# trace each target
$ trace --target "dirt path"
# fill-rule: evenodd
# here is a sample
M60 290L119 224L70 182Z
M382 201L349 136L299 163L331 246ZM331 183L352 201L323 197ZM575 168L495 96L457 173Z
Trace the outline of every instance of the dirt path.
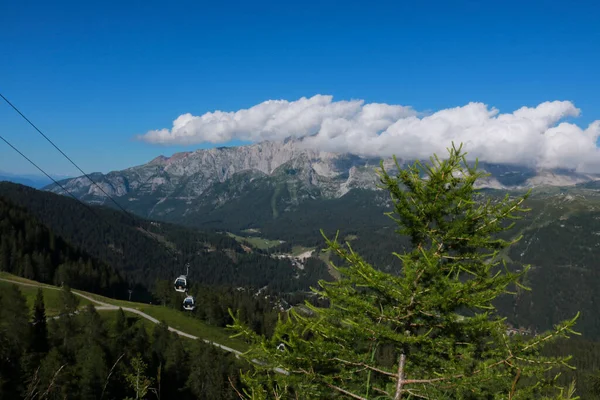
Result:
M71 293L86 299L95 304L97 310L117 310L121 308L126 312L134 313L156 324L160 322L159 320L139 310L128 307L120 307L97 300L89 296L83 294L73 289ZM198 337L176 329L169 327L169 330L176 333L181 336L197 340L202 340L207 343L214 345L226 351L239 355L241 354L241 352L226 346L204 339ZM12 283L23 286L38 287L51 290L60 290L60 288L54 286L28 283L2 278L0 278L1 281Z
M121 307L106 303L95 299L91 297L78 292L72 289L72 293L78 296L86 299L95 304L97 310L118 310L120 307L124 311L136 314L156 324L157 324L161 321L139 310L128 307ZM205 339L203 339L185 332L169 327L168 330L174 332L181 336L191 339L198 340L202 340L207 343L220 348L228 352L233 353L238 357L241 355L241 352L224 345ZM55 286L28 283L2 278L0 278L0 281L3 281L20 285L34 287L39 287L52 290L62 290ZM287 371L280 368L273 368L277 373L288 374ZM260 364L259 360L251 360L254 362Z

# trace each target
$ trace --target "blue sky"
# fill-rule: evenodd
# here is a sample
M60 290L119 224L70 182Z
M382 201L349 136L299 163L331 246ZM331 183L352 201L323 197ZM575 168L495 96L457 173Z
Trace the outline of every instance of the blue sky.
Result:
M269 99L293 100L318 94L331 95L337 100L361 99L368 102L408 105L422 112L462 106L472 101L482 102L506 112L547 101L571 100L582 112L574 121L582 127L600 118L600 7L597 2L508 1L500 2L463 1L383 2L317 1L285 2L113 1L109 2L61 1L51 2L29 1L4 2L0 15L1 35L0 90L87 172L106 172L144 163L159 155L214 146L210 144L162 146L135 140L135 136L154 129L171 128L173 120L183 113L198 115L217 110L230 111L248 108ZM0 132L51 174L76 174L76 169L2 101L0 105ZM37 171L0 141L0 171L28 173Z

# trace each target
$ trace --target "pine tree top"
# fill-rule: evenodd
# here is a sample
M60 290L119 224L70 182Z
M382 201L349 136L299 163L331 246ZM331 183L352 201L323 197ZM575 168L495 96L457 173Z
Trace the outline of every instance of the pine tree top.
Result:
M271 340L255 334L236 319L233 327L252 342L252 346L246 356L264 362L244 378L249 387L248 398L261 399L275 395L285 399L297 392L303 398L320 398L335 393L342 398L369 399L407 399L412 398L447 399L523 399L562 395L563 388L556 386L552 371L567 364L568 358L539 357L539 351L546 343L570 335L577 316L556 326L554 330L532 337L508 336L505 319L496 312L494 300L518 287L527 290L520 282L529 268L510 271L503 260L501 252L521 238L501 239L497 234L510 231L521 214L528 211L522 205L529 194L513 199L508 196L497 202L482 198L476 188L476 181L485 176L474 166L469 166L461 147L452 146L444 160L434 156L427 165L419 162L405 169L399 167L396 176L389 175L381 163L380 187L389 192L395 208L388 215L398 226L396 234L410 236L413 248L403 253L396 253L400 267L396 274L386 273L370 265L347 244L325 237L327 248L343 261L343 265L331 265L341 276L334 282L320 281L314 295L328 302L327 307L318 307L306 302L304 310L295 306L278 324ZM273 374L270 370L275 367L285 370L288 374Z

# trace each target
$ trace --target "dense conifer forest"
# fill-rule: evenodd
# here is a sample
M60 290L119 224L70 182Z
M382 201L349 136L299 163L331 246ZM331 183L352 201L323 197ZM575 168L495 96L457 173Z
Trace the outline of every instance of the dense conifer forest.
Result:
M285 299L298 303L305 297L300 293L307 290L311 283L322 277L329 278L322 262L315 260L308 264L299 279L292 278L296 273L290 264L282 260L274 259L265 254L249 254L243 251L236 241L224 235L204 234L187 229L167 225L168 235L175 238L174 242L182 246L199 237L203 238L214 247L199 254L184 254L190 259L191 269L196 265L200 267L198 274L190 273L191 281L189 293L194 295L200 305L190 314L216 327L225 327L232 322L228 309L241 310L241 317L260 333L269 335L279 312L289 304ZM71 287L116 298L128 299L128 288L134 287L132 299L161 304L176 309L181 309L182 295L173 290L173 280L166 270L152 271L152 266L147 267L150 274L158 277L152 281L138 270L121 270L123 264L116 263L117 268L110 267L110 257L102 257L106 261L99 261L88 253L93 253L102 256L102 243L94 244L87 239L80 242L89 252L74 247L43 224L26 209L0 196L0 270L30 279L59 286L63 283ZM131 261L130 265L144 267L148 260L141 252L145 249L167 257L159 250L166 251L137 230L126 224L128 220L121 221L113 220L110 225L115 231L122 230L123 240L123 249L128 249L127 253L141 258ZM71 237L77 233L94 232L94 221L88 222L94 216L82 206L70 199L33 190L29 195L29 204L40 206L40 213L57 214L56 223L62 220L56 211L60 205L42 201L46 195L50 195L49 200L64 200L83 210L82 221L70 229L65 225L62 229ZM94 207L94 213L117 214L111 210L105 210ZM19 190L27 191L30 189L15 186ZM261 296L255 295L262 287ZM136 244L148 246L139 248Z
M80 249L75 248L61 237L56 235L32 216L23 208L15 205L0 197L0 270L41 282L59 285L63 282L81 289L115 297L122 297L126 293L127 285L120 272L105 263L99 261Z
M318 258L310 258L301 274L285 260L268 257L273 252L291 251L295 240L306 246L324 247L323 239L313 239L321 227L329 234L340 228L340 236L346 239L370 262L384 270L392 271L398 267L392 251L401 251L409 243L402 238L391 241L393 228L389 222L381 226L386 218L377 207L368 208L367 193L356 192L349 200L348 207L362 203L361 212L352 214L364 222L336 228L335 220L315 215L306 219L322 219L322 224L310 228L308 222L295 224L297 231L292 230L284 215L271 233L287 239L284 244L267 250L253 249L249 253L234 239L226 235L128 216L107 208L92 206L93 213L72 199L31 189L20 185L0 183L0 269L21 276L58 285L63 282L72 287L118 298L127 298L127 288L134 288L134 300L158 303L177 309L181 308L181 297L172 291L173 277L184 272L185 263L190 262L191 290L200 305L191 315L215 326L224 327L232 322L228 309L239 310L242 320L256 332L270 337L281 310L310 298L304 293L320 279L331 280L326 267ZM568 299L588 298L576 330L584 333L583 337L557 343L544 350L549 355L574 354L572 363L578 370L564 372L559 380L567 383L575 376L579 394L591 399L599 398L600 376L598 364L600 349L596 340L600 334L596 317L585 311L596 308L593 270L554 268L550 274L535 268L531 271L532 293L523 293L520 302L498 302L501 309L515 327L550 326L572 311L561 304ZM2 351L13 351L21 366L17 373L13 364L2 365L5 393L22 393L28 386L23 383L13 386L17 375L20 383L33 378L24 360L33 357L26 342L9 342L19 335L9 335L11 316L3 319L1 341L12 344ZM198 343L184 348L186 361L201 357L206 364L222 366L223 396L235 397L225 376L236 378L239 371L236 361L225 355L217 356L214 350ZM61 366L69 359L72 383L82 378L78 374L76 351L61 348L52 338L62 328L57 320L48 323L50 353L41 365ZM183 368L185 379L180 376L171 384L182 389L188 398L195 398L187 379L193 367L190 360ZM166 374L166 365L145 357L147 376L156 378L159 365ZM93 355L110 369L115 361L115 354L100 346L106 352ZM537 229L536 234L549 240L558 231L551 225ZM125 318L131 325L126 330L143 336L140 322ZM4 301L22 305L16 293L3 292ZM80 394L65 380L55 387ZM122 358L118 365L133 365L136 359L132 353L124 364ZM109 338L113 332L109 321L103 323ZM49 383L48 366L39 382ZM550 256L536 251L537 263ZM143 344L139 349L152 347L152 338ZM88 314L82 314L71 319L78 322ZM331 215L335 210L324 208L324 215ZM580 224L591 223L582 216ZM163 374L164 388L170 387ZM172 337L174 342L181 343L181 339ZM384 351L379 357L387 357Z
M0 293L0 399L151 399L233 399L237 398L236 391L241 389L238 373L247 367L232 355L203 342L184 339L169 331L164 323L154 325L149 329L142 321L127 315L121 310L99 312L91 304L77 315L72 314L78 305L78 298L73 295L67 285L62 290L59 317L46 320L43 293L39 290L33 309L28 311L25 298L15 284Z
M33 224L44 224L54 235L59 236L76 248L82 249L99 262L112 266L134 290L132 301L151 301L150 288L159 280L174 280L176 276L186 272L185 265L190 264L189 276L193 282L208 285L219 285L251 287L257 289L268 285L270 289L279 292L293 292L299 290L307 290L320 279L327 277L327 267L322 263L312 264L303 270L295 269L288 260L269 257L266 253L258 251L247 252L236 240L224 234L208 233L167 223L149 221L104 207L93 207L93 211L73 199L11 183L0 183L0 196L6 213L10 207L18 207L21 213L27 212ZM10 234L11 230L21 229L5 223L7 241L17 240ZM7 243L10 249L14 244ZM121 290L121 297L126 298Z

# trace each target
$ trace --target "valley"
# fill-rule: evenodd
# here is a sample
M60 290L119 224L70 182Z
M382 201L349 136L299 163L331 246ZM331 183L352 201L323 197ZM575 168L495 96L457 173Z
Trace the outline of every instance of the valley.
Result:
M130 213L124 213L77 178L65 181L92 210L49 187L42 191L11 183L0 183L1 226L0 269L12 280L26 278L42 281L42 285L58 285L65 281L76 291L87 291L82 306L92 298L101 314L113 312L118 307L151 323L162 321L186 337L203 338L238 351L246 349L246 342L230 338L225 328L232 320L228 309L240 310L243 319L258 333L271 336L279 314L295 306L304 311L303 301L314 301L309 292L320 280L335 281L340 276L330 264L340 265L340 258L323 250L326 244L320 230L331 239L336 233L367 261L381 271L397 275L402 268L394 253L410 249L409 239L394 234L394 222L384 214L393 209L389 196L374 186L374 175L367 171L377 163L357 157L314 154L310 160L303 151L289 161L272 147L278 163L257 161L247 169L231 169L214 179L197 165L191 177L168 178L157 167L186 171L186 154L172 160L160 159L142 168L148 175L144 184L129 182L130 177L96 176ZM525 282L533 291L517 290L517 296L500 296L494 303L515 329L538 333L581 311L576 328L591 347L600 340L600 323L595 317L600 308L595 288L600 284L600 272L594 259L600 245L600 192L594 177L575 176L568 186L536 185L524 205L530 209L504 239L523 238L499 255L512 271L531 264L530 272ZM477 201L500 201L506 193L517 197L536 182L533 172L508 175L495 165L496 179L502 186L488 180L481 185ZM184 271L189 264L190 291L200 306L187 314L181 310L182 297L172 290L172 280ZM45 292L49 317L58 311L57 295ZM30 307L34 293L33 288L22 288ZM206 187L191 197L191 191L201 180ZM576 361L589 368L582 353ZM129 191L114 182L128 182ZM564 176L553 183L565 184ZM212 160L212 167L224 168ZM348 174L338 172L349 166ZM204 152L200 160L210 160ZM333 164L340 168L335 176ZM558 353L566 348L556 347Z
M0 400L600 400L600 111L599 2L488 3L470 2L236 2L94 3L4 2L1 11L3 29L0 98Z
M114 198L139 218L153 217L154 222L143 230L170 244L180 255L177 262L156 252L156 248L149 246L159 264L126 271L135 280L142 276L137 271L145 271L138 294L156 280L174 276L186 262L191 262L191 275L196 281L212 285L250 286L256 289L267 287L275 294L305 291L319 279L336 279L335 272L327 264L337 259L321 252L324 242L320 229L329 237L337 232L370 262L385 271L398 271L399 265L392 253L407 248L408 242L391 235L394 223L384 213L391 211L391 202L385 193L375 188L377 160L345 154L324 153L303 148L300 140L290 140L282 143L264 143L233 148L202 150L154 160L149 164L95 177ZM481 167L492 175L479 184L482 198L498 200L507 192L512 195L522 194L527 187L533 190L526 204L531 209L511 232L512 237L523 235L522 239L501 255L512 269L528 264L532 266L529 282L534 291L521 293L516 299L499 299L500 307L513 324L534 330L547 328L575 310L582 310L580 325L589 338L600 338L600 327L593 317L597 309L593 287L600 283L600 273L595 265L594 253L599 245L600 192L596 188L596 176L576 174L566 171L537 171L523 167L485 164ZM82 177L62 182L83 200L91 204L104 203L104 214L112 208ZM174 239L170 232L198 231L198 241ZM132 260L148 257L129 248L124 250ZM23 204L29 200L12 192L12 199ZM97 252L107 262L122 262ZM48 222L46 211L36 214ZM45 190L57 192L56 188L49 186ZM270 260L270 268L260 260ZM265 271L257 274L256 267Z

